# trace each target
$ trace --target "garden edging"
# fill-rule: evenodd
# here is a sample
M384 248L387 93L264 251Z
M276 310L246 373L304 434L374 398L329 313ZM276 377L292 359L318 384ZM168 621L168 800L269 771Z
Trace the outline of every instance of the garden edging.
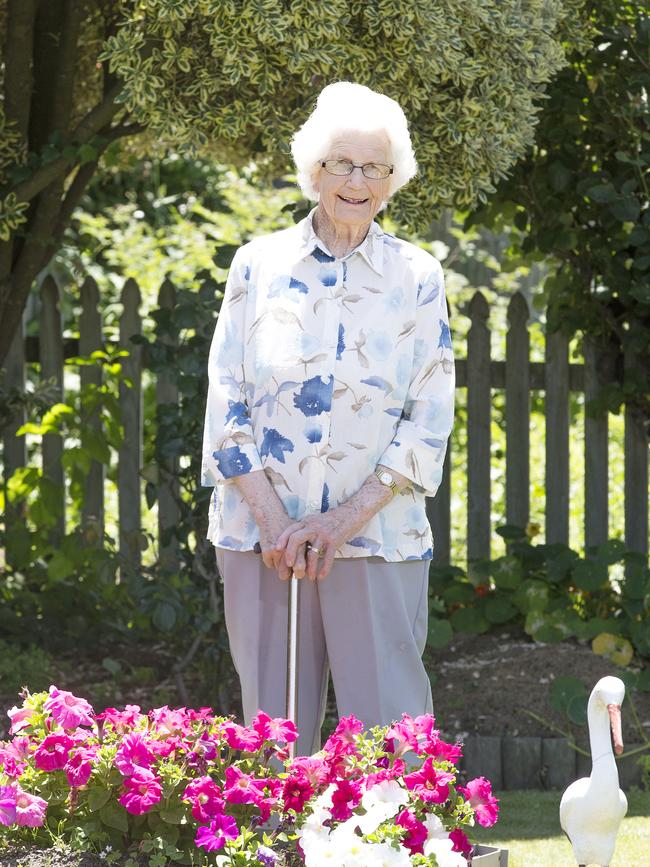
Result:
M557 737L468 735L464 740L464 756L460 766L467 777L486 776L492 783L494 790L549 789L563 789L576 779L589 775L591 771L591 759L578 753L570 747L566 739ZM637 761L638 755L626 757L625 753L617 761L620 785L624 791L634 786L641 786L642 770ZM640 744L629 744L626 749L630 752Z

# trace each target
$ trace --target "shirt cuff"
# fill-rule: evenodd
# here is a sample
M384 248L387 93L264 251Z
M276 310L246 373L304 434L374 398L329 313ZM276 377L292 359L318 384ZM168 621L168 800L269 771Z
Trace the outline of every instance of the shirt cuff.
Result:
M203 455L201 481L201 486L213 486L226 482L233 477L244 475L257 470L262 470L263 466L256 446L253 442L240 445L235 444Z

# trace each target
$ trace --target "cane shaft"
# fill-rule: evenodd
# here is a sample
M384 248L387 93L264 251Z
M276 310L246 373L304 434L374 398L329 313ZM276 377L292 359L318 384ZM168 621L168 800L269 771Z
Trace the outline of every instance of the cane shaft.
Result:
M298 727L297 711L298 705L298 654L299 632L299 613L300 581L292 574L289 582L288 595L288 625L287 648L287 675L286 682L287 686L286 699L286 718L292 721ZM289 748L289 754L292 759L295 755L295 743L290 743Z

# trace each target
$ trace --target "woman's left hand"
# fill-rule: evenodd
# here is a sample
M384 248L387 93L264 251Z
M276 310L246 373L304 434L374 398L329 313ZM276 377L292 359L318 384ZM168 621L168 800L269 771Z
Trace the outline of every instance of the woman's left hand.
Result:
M278 538L276 544L276 551L284 553L284 568L288 574L292 571L297 578L308 577L311 581L324 578L329 574L338 548L356 534L358 523L352 520L348 510L343 505L326 512L303 517L300 523L295 523L286 528ZM322 563L319 569L319 559Z

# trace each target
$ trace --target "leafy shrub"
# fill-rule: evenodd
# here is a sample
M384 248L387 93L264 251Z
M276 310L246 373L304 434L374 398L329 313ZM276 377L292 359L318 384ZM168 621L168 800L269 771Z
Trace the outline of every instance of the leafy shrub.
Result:
M433 616L428 637L430 646L443 646L450 640L454 630L471 634L483 633L495 626L514 623L520 624L533 639L544 642L555 642L571 638L593 641L595 651L621 655L613 660L620 664L630 660L625 645L632 645L641 658L650 658L650 571L644 554L627 550L621 541L613 539L597 547L584 558L568 546L561 544L532 544L531 539L536 530L504 525L496 531L507 540L507 554L493 560L476 560L471 565L469 573L458 567L432 567ZM624 570L624 576L618 580L611 578L609 568L618 563ZM439 614L448 614L448 621L443 618Z

